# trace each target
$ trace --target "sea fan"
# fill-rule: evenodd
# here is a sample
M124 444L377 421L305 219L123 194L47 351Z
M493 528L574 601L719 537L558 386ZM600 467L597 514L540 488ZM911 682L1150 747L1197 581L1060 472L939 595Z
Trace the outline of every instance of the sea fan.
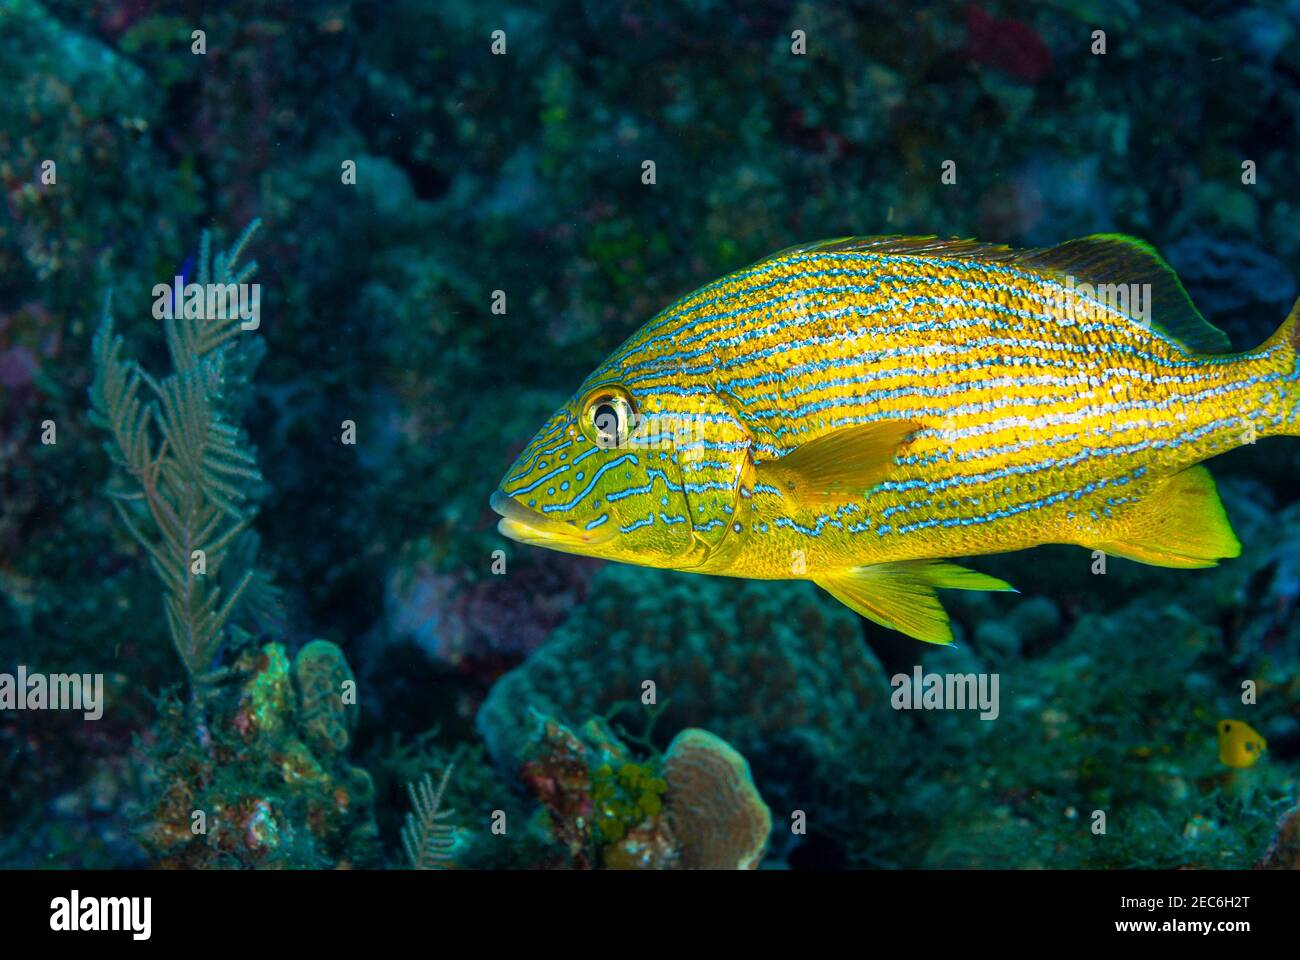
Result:
M440 810L444 792L450 778L454 765L449 765L435 790L430 774L426 773L418 783L407 784L412 808L401 831L403 846L413 868L419 870L440 869L450 861L455 843L455 828L443 821L455 814L453 810Z
M147 552L164 588L164 609L169 632L197 696L224 673L214 667L227 623L245 594L274 595L264 577L249 566L234 581L221 579L222 564L232 550L245 559L256 543L248 527L254 511L249 500L262 479L244 434L231 419L225 397L229 387L246 388L246 374L231 371L250 368L248 342L235 342L241 332L238 311L226 310L227 317L189 316L179 303L163 326L174 372L158 381L123 356L124 342L115 332L109 298L94 344L96 371L90 392L94 420L112 436L105 446L117 469L108 493L127 531ZM254 220L231 249L212 256L207 232L202 236L196 281L201 286L243 284L257 271L255 261L239 267L240 255L260 223Z

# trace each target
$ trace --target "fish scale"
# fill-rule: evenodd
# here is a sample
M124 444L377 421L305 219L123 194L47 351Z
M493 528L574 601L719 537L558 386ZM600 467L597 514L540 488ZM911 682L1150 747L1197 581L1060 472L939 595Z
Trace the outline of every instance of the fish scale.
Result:
M946 585L998 589L1006 585L939 560L1066 542L1164 565L1201 566L1233 554L1235 543L1210 479L1194 466L1220 452L1273 434L1296 433L1296 313L1259 349L1241 354L1216 353L1227 341L1200 317L1166 264L1141 242L1108 234L1037 252L925 238L872 238L825 242L783 252L702 288L655 316L597 369L541 435L553 439L561 432L581 448L592 403L627 404L638 420L619 447L629 457L578 498L525 502L527 508L573 523L603 508L621 535L584 548L560 541L541 544L650 565L755 578L816 580L855 609L893 627L909 619L876 609L897 602L898 581L920 595ZM1101 292L1100 282L1146 292L1150 323ZM948 639L945 628L911 625L923 639ZM501 497L518 498L526 484L506 481ZM1172 517L1156 517L1161 497L1171 500ZM1166 544L1154 542L1166 521L1172 531ZM679 437L667 450L655 442L666 434Z

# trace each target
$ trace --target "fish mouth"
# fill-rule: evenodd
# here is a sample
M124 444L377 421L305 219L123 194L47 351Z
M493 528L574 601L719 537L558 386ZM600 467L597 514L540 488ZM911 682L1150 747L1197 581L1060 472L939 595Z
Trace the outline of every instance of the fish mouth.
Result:
M503 535L518 542L569 552L586 553L611 539L617 531L617 526L608 520L590 530L578 522L553 519L527 507L498 488L491 496L489 506L503 518L498 523L498 531Z

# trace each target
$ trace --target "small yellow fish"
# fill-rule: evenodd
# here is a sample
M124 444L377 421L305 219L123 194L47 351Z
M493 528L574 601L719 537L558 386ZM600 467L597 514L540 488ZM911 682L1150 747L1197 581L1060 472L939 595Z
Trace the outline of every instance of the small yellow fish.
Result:
M1035 251L931 238L881 237L825 241L783 251L688 294L650 320L593 372L529 443L490 498L503 534L522 543L642 565L745 578L811 580L866 618L924 641L947 643L953 635L936 589L1011 590L1007 583L948 561L1059 542L1164 567L1205 568L1241 552L1204 459L1271 435L1300 435L1300 302L1273 336L1255 350L1230 354L1227 337L1199 315L1173 271L1152 247L1128 236L1098 235Z
M1247 768L1255 764L1267 747L1267 741L1247 723L1234 720L1221 720L1218 725L1218 739L1219 759L1224 765L1235 768Z

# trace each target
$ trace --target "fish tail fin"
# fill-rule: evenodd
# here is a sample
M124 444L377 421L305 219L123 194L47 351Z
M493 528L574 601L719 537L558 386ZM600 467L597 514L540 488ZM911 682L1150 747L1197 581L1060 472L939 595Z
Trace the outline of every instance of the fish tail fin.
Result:
M1280 389L1283 395L1282 422L1276 430L1280 434L1300 437L1300 299L1297 299L1286 318L1275 332L1253 353L1277 355L1284 373L1280 388L1266 386L1265 390Z
M1280 346L1294 354L1300 352L1300 299L1297 299L1286 318L1278 328L1265 342L1260 349Z

